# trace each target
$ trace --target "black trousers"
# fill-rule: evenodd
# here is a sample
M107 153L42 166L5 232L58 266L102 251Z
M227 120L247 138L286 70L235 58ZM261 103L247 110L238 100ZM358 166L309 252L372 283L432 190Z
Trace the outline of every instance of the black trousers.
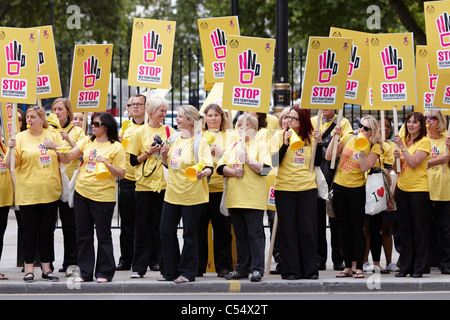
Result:
M363 231L365 215L365 186L354 188L343 187L336 183L333 184L333 205L341 235L341 240L343 251L345 266L347 268L352 268L352 261L356 261L356 269L363 269L363 265L366 243L365 236Z
M136 182L126 179L121 179L119 182L119 191L118 198L119 212L121 220L121 232L119 237L120 243L121 256L119 259L119 263L130 266L132 261L134 252L135 230L136 213L135 202L135 188Z
M78 265L80 269L80 276L85 281L92 281L94 276L94 268L96 278L106 278L109 282L113 279L115 272L115 264L111 228L112 218L115 206L115 202L99 202L84 197L75 191L74 200L74 205L76 221L78 245ZM97 252L97 257L95 257L94 238L94 225L98 243Z
M399 259L400 267L400 272L405 273L427 273L430 271L429 240L429 230L431 222L431 203L428 192L406 192L397 188L397 210L399 219L399 223L401 242L401 250Z
M432 208L432 215L435 219L436 223L436 233L435 235L437 247L437 257L440 269L442 270L450 268L450 201L434 201Z
M326 205L325 201L321 198L317 198L317 226L318 232L317 255L317 263L320 265L325 265L327 260L328 254L328 247L326 229L327 231L327 217L329 222L330 228L330 232L331 236L330 240L331 256L333 264L338 265L343 264L343 257L341 239L340 230L338 226L335 218L331 218L327 216L326 211Z
M236 240L237 262L236 271L242 274L248 274L257 271L264 275L265 241L265 236L263 222L264 210L233 208L229 210L235 234Z
M215 268L217 272L225 269L231 271L232 269L232 257L231 246L232 242L231 227L231 218L223 215L219 210L222 194L222 192L209 193L209 201L206 205L200 216L199 223L199 273L205 273L206 271L208 260L208 232L209 222L210 220L213 228L213 237L214 259Z
M194 205L190 206L176 205L164 202L161 218L160 230L161 244L163 259L163 266L162 275L168 280L173 280L182 275L191 281L194 281L198 271L199 261L198 241L199 221L199 217L205 204ZM177 234L178 230L178 224L182 218L183 228L183 246L181 254Z
M279 236L281 260L281 277L293 276L298 279L303 278L309 278L318 274L318 269L316 256L317 252L317 221L316 208L317 188L311 190L298 192L284 191L275 191L275 199L279 223Z
M8 215L10 210L10 206L5 206L7 207L0 207L0 261L1 259L3 247L4 235L7 227L8 219Z
M61 222L62 226L63 238L64 256L62 265L64 269L72 265L77 265L77 258L78 254L77 247L76 226L74 209L69 207L68 203L58 200L59 215Z
M26 264L30 264L34 263L37 249L40 257L40 261L46 263L54 261L54 235L57 213L57 201L51 203L28 205L20 205L20 214L22 222L23 232L23 244L24 260Z
M132 271L137 272L141 275L145 274L149 266L152 266L158 263L162 268L163 266L160 237L159 231L160 225L162 208L164 200L165 191L164 190L160 193L149 191L135 191L136 211L135 236L134 254L132 264Z

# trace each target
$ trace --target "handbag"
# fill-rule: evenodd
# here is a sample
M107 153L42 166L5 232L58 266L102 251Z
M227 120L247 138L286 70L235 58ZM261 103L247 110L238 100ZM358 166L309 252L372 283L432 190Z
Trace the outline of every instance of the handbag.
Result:
M81 167L83 163L84 162L81 162L79 167L74 172L69 184L68 189L68 201L67 201L70 208L73 208L74 206L74 196L76 181L78 176L80 172Z
M375 215L383 211L387 211L387 196L386 196L389 191L385 184L384 178L383 169L379 167L373 167L369 172L367 177L366 184L366 194L365 213L369 215Z
M68 202L69 192L69 186L70 182L66 172L66 168L61 162L60 165L60 171L61 179L62 191L59 199L64 202Z
M329 191L327 182L323 173L320 167L316 166L315 165L314 171L315 169L317 188L319 197L325 200L329 199L328 198Z
M220 205L219 209L222 214L227 217L230 216L228 209L225 207L226 201L226 178L224 178L223 181L223 190Z

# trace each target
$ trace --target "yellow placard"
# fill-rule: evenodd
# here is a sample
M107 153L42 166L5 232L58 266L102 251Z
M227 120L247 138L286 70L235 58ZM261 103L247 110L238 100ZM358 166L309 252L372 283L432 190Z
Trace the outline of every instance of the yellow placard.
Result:
M110 76L113 48L112 44L97 44L93 45L75 45L74 58L72 68L71 84L69 98L74 112L97 112L106 111Z
M450 1L429 1L424 3L424 11L426 32L427 44L429 52L429 56L430 70L432 74L450 73Z
M9 139L13 136L14 131L14 127L13 122L14 118L13 113L13 105L10 103L6 103L2 102L1 105L1 110L2 114L1 121L3 129L4 135L5 144L7 147ZM18 118L16 115L16 124L15 129L19 128L19 125ZM17 114L17 109L15 113Z
M213 103L222 106L223 86L223 82L218 82L217 84L216 82L208 95L205 100L200 110L200 113L203 113L205 109L208 105Z
M159 20L135 18L133 21L133 26L131 46L129 66L128 85L152 88L158 88L169 89L170 87L174 42L176 22L172 21Z
M0 59L1 63L0 72L1 86L0 97L0 101L3 102L30 104L36 104L36 89L37 82L39 39L39 29L28 29L0 27Z
M302 92L301 103L300 107L308 109L342 109L344 104L344 98L346 87L349 68L352 39L347 38L310 37L309 41Z
M38 59L37 95L37 99L43 99L56 97L60 97L62 93L57 60L54 40L52 26L34 27L40 30L39 52Z
M440 110L442 114L446 115L450 115L450 73L443 73L439 75L437 81L434 99L433 104L434 109Z
M204 76L205 87L210 88L210 85L218 82L223 82L225 71L225 64L227 48L227 35L240 35L239 29L238 16L230 16L228 17L197 19L200 38L204 65L205 69Z
M276 211L275 198L275 192L274 194L275 188L275 175L271 174L270 173L267 177L268 185L268 197L267 210L271 210Z
M370 69L369 50L369 34L367 33L333 27L330 30L330 37L339 37L352 38L353 46L351 47L351 51L347 82L344 98L344 102L354 104L361 105L365 104L368 91L368 85Z
M234 110L268 113L270 109L270 100L274 61L275 39L269 39L249 37L233 36L229 35L228 38L223 91L222 108Z
M414 42L412 33L395 33L391 34L381 34L371 35L369 43L370 53L370 78L372 90L373 103L372 110L391 110L393 106L400 107L404 105L416 105L417 101L416 92L416 81L414 61Z
M438 109L433 104L436 87L439 75L430 73L430 69L428 59L429 50L428 50L427 46L418 45L416 48L416 62L417 84L417 89L418 101L414 111L422 112L422 113L426 110L434 110Z

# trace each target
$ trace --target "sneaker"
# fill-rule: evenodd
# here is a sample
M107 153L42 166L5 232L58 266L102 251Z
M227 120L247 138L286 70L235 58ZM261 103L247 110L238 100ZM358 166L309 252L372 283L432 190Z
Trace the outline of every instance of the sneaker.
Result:
M258 271L254 271L251 276L251 277L250 281L253 282L260 282L262 280L262 276L260 272Z
M373 269L373 265L369 262L365 262L367 263L364 263L363 267L363 271L365 272L369 271Z
M397 264L391 263L386 266L386 270L396 272L400 270L398 266L396 265Z
M138 272L133 272L130 276L130 278L143 278L144 276L139 274Z

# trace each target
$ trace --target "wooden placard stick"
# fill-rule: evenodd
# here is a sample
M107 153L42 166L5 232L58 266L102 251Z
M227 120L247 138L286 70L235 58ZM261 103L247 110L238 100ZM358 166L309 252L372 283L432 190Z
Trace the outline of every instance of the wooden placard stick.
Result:
M313 172L314 168L314 161L317 147L317 144L315 140L313 140L313 148L311 156L310 165L310 172ZM320 125L322 116L322 112L319 108L317 115L317 118L316 123L315 130L320 130Z
M386 138L385 133L385 115L384 110L381 110L380 114L381 116L381 131L382 141L384 142Z
M398 135L398 119L397 106L393 106L393 111L394 129L394 135ZM396 161L397 169L397 173L399 173L401 171L400 158L397 158ZM398 145L396 143L396 149L398 152L399 148Z
M335 168L335 164L337 153L337 147L339 139L340 138L333 134L333 138L332 139L336 140L333 144L333 148L332 157L331 161L330 168L333 169ZM343 110L341 109L338 114L337 125L335 125L341 127L341 123L343 116Z

